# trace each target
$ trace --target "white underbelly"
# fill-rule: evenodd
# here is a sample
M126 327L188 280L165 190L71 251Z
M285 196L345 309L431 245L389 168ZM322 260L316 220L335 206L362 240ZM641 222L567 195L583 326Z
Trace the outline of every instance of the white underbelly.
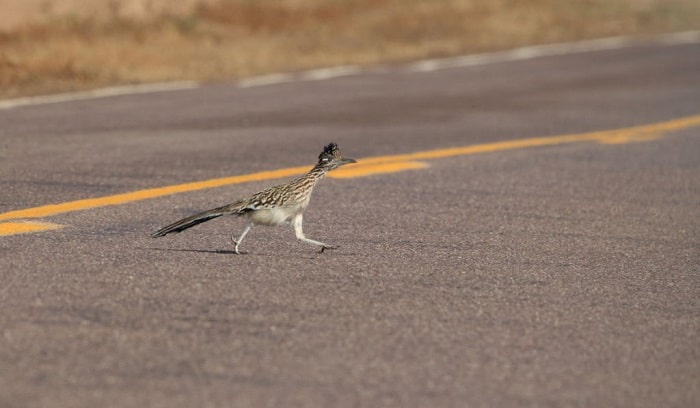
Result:
M251 212L250 217L254 223L265 225L278 225L289 221L303 209L300 208L289 207L285 208L263 209Z

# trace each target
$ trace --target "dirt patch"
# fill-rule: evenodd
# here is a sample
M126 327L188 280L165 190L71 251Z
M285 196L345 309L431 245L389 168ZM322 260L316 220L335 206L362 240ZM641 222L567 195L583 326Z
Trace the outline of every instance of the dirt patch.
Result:
M455 0L420 1L416 0L198 0L191 0L174 3L163 0L100 1L74 0L27 0L20 2L0 0L0 14L4 15L0 45L0 98L74 90L110 85L186 79L206 81L228 80L266 73L347 64L376 64L501 49L529 44L567 41L624 34L648 34L700 28L700 3L687 0L595 0L564 2L553 0L501 1Z
M175 2L164 0L26 0L19 1L12 0L0 0L0 7L3 17L0 21L0 31L9 32L22 29L29 25L39 25L55 19L88 19L105 22L115 18L129 19L142 22L147 22L167 14L174 15L185 15L193 12L200 4L212 4L218 0L180 0Z

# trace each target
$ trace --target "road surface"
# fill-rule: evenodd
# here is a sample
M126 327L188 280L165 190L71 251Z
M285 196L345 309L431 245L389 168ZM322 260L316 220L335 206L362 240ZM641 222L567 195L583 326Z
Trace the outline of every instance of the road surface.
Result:
M691 407L700 404L700 50L699 44L637 44L625 48L422 71L410 66L384 67L320 81L301 80L265 85L212 84L190 89L25 106L0 110L0 407L266 406L537 407ZM323 253L295 240L292 228L254 228L242 246L248 255L234 255L229 237L242 231L243 219L217 219L179 234L151 240L149 233L184 216L225 203L305 171L328 142L337 142L345 154L361 163L319 183L305 216L306 236L340 247Z

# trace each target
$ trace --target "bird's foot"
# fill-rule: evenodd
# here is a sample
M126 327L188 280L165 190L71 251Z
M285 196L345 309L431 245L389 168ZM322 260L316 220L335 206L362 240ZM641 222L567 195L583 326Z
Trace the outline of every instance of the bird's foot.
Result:
M235 235L234 237L232 234L231 239L234 245L234 250L233 252L238 255L247 254L247 251L239 251L239 241L235 239Z
M245 251L241 251L237 248L239 247L238 243L234 241L235 242L234 251L235 254L240 255L246 254L249 252Z
M323 253L326 249L330 250L339 248L338 247L338 246L323 244L321 247L320 252L318 253Z

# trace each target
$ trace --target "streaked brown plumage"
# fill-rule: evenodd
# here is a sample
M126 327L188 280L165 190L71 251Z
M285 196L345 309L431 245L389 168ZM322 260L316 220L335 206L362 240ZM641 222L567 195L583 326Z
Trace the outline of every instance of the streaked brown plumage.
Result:
M339 149L335 142L326 146L319 156L318 163L307 173L303 176L287 183L271 187L235 202L190 216L167 226L151 234L152 238L159 237L172 233L177 233L201 223L225 215L236 215L248 217L248 223L238 239L232 236L234 244L234 252L239 254L239 246L246 235L254 225L276 225L291 222L297 238L302 241L320 247L322 251L334 247L305 237L302 226L303 218L303 213L309 202L311 194L316 184L330 171L343 165L357 162L352 159L343 158Z

